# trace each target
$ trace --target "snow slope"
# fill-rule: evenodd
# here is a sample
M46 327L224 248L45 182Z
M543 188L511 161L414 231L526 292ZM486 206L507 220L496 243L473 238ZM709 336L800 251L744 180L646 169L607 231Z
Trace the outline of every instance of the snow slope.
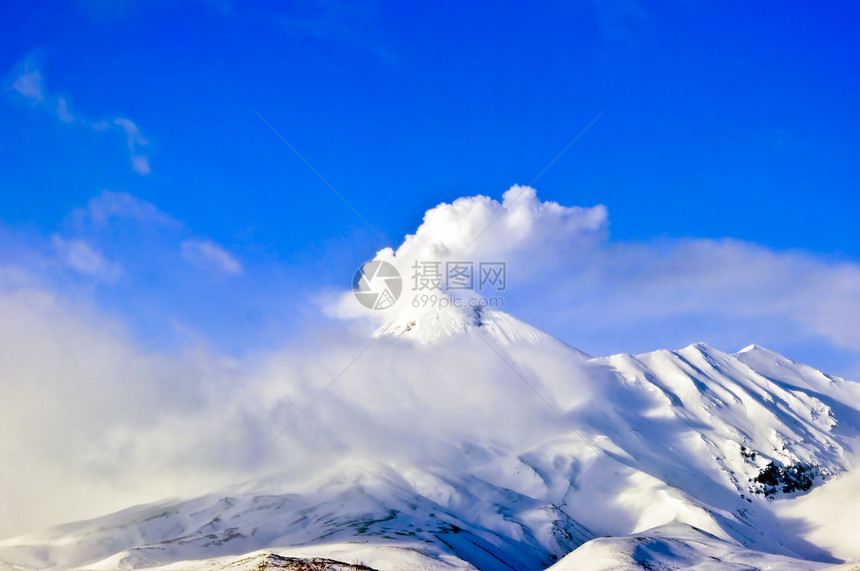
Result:
M15 569L218 569L248 557L322 557L345 563L362 563L374 569L479 569L483 570L570 569L676 568L821 569L857 558L860 539L856 510L839 520L839 534L821 527L829 512L818 504L834 509L856 488L855 466L860 442L860 389L856 383L828 376L755 345L731 355L699 343L674 351L592 358L501 312L487 309L419 310L376 332L393 343L419 343L431 355L447 341L469 352L462 358L502 359L532 392L503 392L494 402L502 411L536 405L523 401L523 394L533 394L544 415L558 422L555 432L535 432L533 441L445 434L453 454L442 461L432 456L411 462L345 458L319 471L313 479L296 480L287 475L251 482L197 498L165 501L0 542L0 566ZM476 358L475 346L487 345L491 350ZM373 408L359 398L351 406Z
M587 543L551 567L551 571L613 571L643 569L680 569L701 571L712 570L731 570L744 571L757 570L802 571L833 568L830 564L813 562L751 550L735 543L729 542L701 530L681 524L671 524L630 536L596 539Z

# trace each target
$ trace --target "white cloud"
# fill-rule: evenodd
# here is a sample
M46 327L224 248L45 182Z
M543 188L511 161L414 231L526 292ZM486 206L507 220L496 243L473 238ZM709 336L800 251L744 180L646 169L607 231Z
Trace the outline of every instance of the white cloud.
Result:
M125 118L115 118L114 123L122 128L126 134L127 144L129 151L133 169L141 175L148 175L151 171L147 156L140 153L140 147L148 144L148 142L141 134L136 124L130 120Z
M151 173L151 168L149 164L149 160L147 156L143 155L137 156L132 155L131 160L132 169L139 174L143 175L147 175Z
M4 491L0 504L0 536L69 519L92 516L153 495L162 495L170 476L160 481L154 472L137 483L123 463L148 471L146 463L159 464L157 446L170 446L168 438L158 443L143 434L179 409L192 407L199 384L192 385L200 375L191 359L179 361L144 352L133 343L121 324L69 303L50 291L34 286L11 289L4 285L0 294L0 376L3 380L3 397L0 401L0 450L6 470L0 471L0 486Z
M66 123L71 123L75 121L75 117L68 111L68 105L66 99L62 98L58 98L56 107L55 111L59 120Z
M238 275L243 272L243 268L241 264L237 259L216 243L206 240L189 240L182 243L182 255L189 261L202 267L212 268L223 273L233 275Z
M61 258L66 265L77 271L105 281L112 282L119 278L122 273L120 266L107 260L102 254L84 241L79 239L65 240L56 234L53 238L53 243Z
M126 118L118 117L108 121L103 120L93 121L78 118L69 111L69 103L66 98L53 96L45 90L43 77L39 70L31 69L30 63L25 63L23 67L23 71L12 84L11 88L37 105L53 111L59 121L66 123L73 123L77 122L90 126L93 130L101 132L106 131L113 125L124 131L131 167L134 171L143 176L151 174L151 169L148 156L141 152L141 148L149 143L141 134L137 125L132 121Z
M43 83L41 75L38 70L29 70L29 66L25 66L25 72L18 76L12 85L13 89L23 96L29 99L35 103L40 103L45 101Z
M129 265L140 267L141 263L162 263L171 259L188 261L198 267L230 275L241 275L245 270L237 258L212 240L196 238L184 224L145 200L127 193L105 190L90 199L85 206L74 209L66 219L62 236L58 235L53 238L54 246L61 254L65 263L81 272L106 279L120 276L120 265L108 262L93 244L102 244L118 258L127 261ZM135 251L129 258L129 248ZM146 248L139 249L145 242Z
M540 312L541 326L569 334L568 343L592 343L602 352L627 350L644 351L701 340L735 350L754 342L776 348L823 343L832 348L860 353L860 335L855 325L860 317L860 265L852 261L834 261L795 251L777 251L753 244L732 240L687 239L642 243L601 242L571 258L564 266L543 268L532 284L525 284L523 301L529 312ZM554 299L553 311L541 310L545 299Z
M180 227L181 223L149 202L125 192L117 192L105 190L98 195L90 199L85 207L73 210L69 218L71 223L79 229L91 226L104 226L117 219L130 219L151 224L168 226L176 228Z
M530 273L544 271L568 251L590 248L605 235L607 216L605 207L601 205L588 208L562 206L555 202L539 200L533 188L517 185L505 192L500 202L485 196L462 197L449 204L443 203L427 211L422 223L414 234L407 236L396 251L386 248L377 253L374 259L386 261L394 265L408 285L415 262L433 261L502 262L513 265L511 271ZM371 316L387 321L409 310L410 296L404 294L391 310L367 312L355 301L350 293L345 293L329 311L338 316Z
M520 308L521 316L587 350L613 353L634 345L636 350L650 350L702 340L738 349L750 343L799 345L817 339L841 350L860 351L860 264L854 261L831 261L804 252L778 251L741 241L691 239L644 242L614 242L609 240L607 211L603 206L576 208L540 201L533 189L516 186L504 193L501 203L484 196L464 197L428 210L420 227L395 250L383 249L374 258L394 263L408 288L413 260L506 261L509 286L506 295L510 309ZM362 308L347 291L326 309L339 317L368 317L386 321L409 309L407 291L392 310L371 312ZM751 326L768 334L768 339L752 338Z
M501 203L484 196L458 198L451 204L441 204L427 211L421 224L414 235L409 235L393 255L394 260L430 256L434 259L454 259L472 255L502 256L532 248L545 248L552 244L564 244L594 235L605 229L607 222L606 208L601 205L590 208L565 207L551 201L541 202L532 187L514 186L503 194Z

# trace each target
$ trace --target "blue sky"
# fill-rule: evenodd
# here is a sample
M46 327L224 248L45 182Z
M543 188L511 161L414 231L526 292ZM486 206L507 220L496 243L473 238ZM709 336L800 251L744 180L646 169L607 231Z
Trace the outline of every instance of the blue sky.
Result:
M688 239L734 239L775 253L796 252L827 265L854 264L860 255L860 225L856 224L860 130L860 9L855 4L652 2L440 3L419 7L407 3L341 2L255 3L84 0L70 3L9 0L0 5L0 223L0 262L38 274L43 286L122 321L148 342L169 344L191 331L230 352L242 352L295 334L317 310L308 301L322 291L349 286L354 267L417 228L425 211L441 202L482 193L496 199L513 184L528 184L596 115L601 117L535 184L541 199L568 205L608 207L610 244L648 244L657 251ZM515 298L511 311L589 351L642 350L706 338L731 344L748 337L840 371L855 370L860 348L832 342L833 333L803 330L796 315L703 316L701 311L650 317L657 326L580 322L574 327L545 316L545 308ZM258 118L263 115L385 238L372 232ZM89 205L132 208L103 224L81 211ZM38 73L39 94L14 84ZM784 322L802 331L788 340ZM841 299L856 300L850 287Z

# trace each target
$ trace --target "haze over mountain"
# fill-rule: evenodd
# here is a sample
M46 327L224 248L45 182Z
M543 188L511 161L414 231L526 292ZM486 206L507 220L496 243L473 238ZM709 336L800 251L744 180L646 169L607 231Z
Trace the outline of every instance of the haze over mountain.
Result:
M318 443L339 434L347 447L313 457L294 455L304 465L297 475L287 456L278 474L223 488L217 493L138 506L110 515L1 542L0 562L15 569L216 569L252 565L288 566L287 557L329 559L328 568L361 563L374 569L543 569L556 563L558 569L612 569L627 565L684 567L717 563L747 569L824 569L846 560L860 560L856 531L820 544L815 543L816 515L857 500L840 495L805 504L802 515L791 507L852 479L860 442L860 386L802 365L755 345L731 355L700 343L675 351L592 358L502 312L449 307L413 313L408 327L396 322L376 332L372 376L367 370L340 386L336 418L323 414L332 431L317 432L318 409L306 413ZM383 434L390 449L376 450L367 445ZM287 438L275 445L294 446Z

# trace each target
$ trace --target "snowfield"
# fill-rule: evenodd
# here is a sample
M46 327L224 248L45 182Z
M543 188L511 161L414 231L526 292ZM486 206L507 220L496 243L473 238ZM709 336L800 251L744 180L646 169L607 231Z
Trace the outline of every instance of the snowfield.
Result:
M534 405L559 428L523 444L522 439L463 434L447 442L457 461L386 462L383 458L346 458L330 464L312 479L291 477L287 472L198 497L158 502L0 542L0 567L11 569L163 570L272 569L580 570L653 569L849 569L860 557L860 385L821 372L754 345L731 355L700 343L675 351L593 358L497 310L448 309L412 312L376 332L390 346L418 344L432 356L442 345L464 347L471 359L501 359L529 386L494 404L501 414ZM522 436L525 432L511 413L512 433ZM463 378L460 383L478 383L481 379Z

